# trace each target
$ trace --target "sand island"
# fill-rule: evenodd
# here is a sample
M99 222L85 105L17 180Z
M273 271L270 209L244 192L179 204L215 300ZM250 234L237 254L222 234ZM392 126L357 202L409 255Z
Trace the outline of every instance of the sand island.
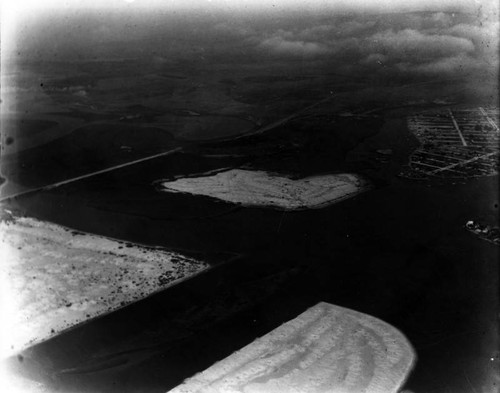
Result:
M167 192L180 192L207 196L233 203L240 204L244 206L267 207L285 210L298 210L325 207L356 195L371 188L370 183L362 178L354 174L334 174L313 176L295 180L282 175L273 174L263 171L257 171L238 169L232 169L227 171L220 172L212 176L192 177L160 182L160 190Z
M9 333L2 344L1 355L7 355L20 351L31 345L45 340L81 323L105 314L139 300L179 282L208 268L208 264L163 248L148 247L72 230L62 226L26 217L11 217L0 222L0 251L1 255L0 276L2 280L2 296L8 299L4 322L4 329Z
M417 356L405 336L392 326L374 317L349 309L326 303L320 302L297 317L274 330L186 381L170 393L223 392L288 392L299 393L341 392L396 393L401 387L414 364Z

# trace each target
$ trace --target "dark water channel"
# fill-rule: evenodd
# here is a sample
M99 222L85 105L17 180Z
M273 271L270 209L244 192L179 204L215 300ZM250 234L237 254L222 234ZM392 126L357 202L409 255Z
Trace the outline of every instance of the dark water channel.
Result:
M178 174L188 166L191 173L225 166L224 160L194 159L187 154L178 154L12 201L8 205L26 214L80 230L146 244L161 245L207 257L214 267L211 271L116 312L88 323L32 348L10 362L12 368L61 392L165 392L196 372L200 371L320 301L324 301L370 314L393 324L407 336L416 349L418 361L406 387L415 392L493 392L494 373L499 364L497 345L498 299L498 247L479 239L463 228L466 220L498 221L498 176L468 180L458 184L434 184L410 182L396 177L372 191L324 209L287 213L266 209L244 208L202 197L157 192L151 182L165 176Z

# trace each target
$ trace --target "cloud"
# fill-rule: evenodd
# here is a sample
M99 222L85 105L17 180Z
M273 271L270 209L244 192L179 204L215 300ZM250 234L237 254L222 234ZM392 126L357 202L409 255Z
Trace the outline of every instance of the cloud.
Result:
M448 27L452 25L453 24L453 20L452 16L448 13L440 12L436 12L438 13L433 13L429 18L433 26L435 26L441 28Z
M332 42L339 38L346 37L358 37L371 29L376 25L376 21L366 21L349 20L345 21L341 21L329 24L319 25L304 29L295 33L295 36L303 40L316 41L328 41Z
M250 25L238 23L236 22L224 21L218 23L213 26L213 30L217 33L219 33L223 35L236 36L240 38L243 37L248 37L256 33Z
M262 38L256 40L259 48L276 55L299 56L312 57L316 56L333 55L340 52L355 52L359 50L359 37L367 30L374 26L375 22L371 21L366 23L355 21L345 21L331 24L325 24L299 29L278 29L268 34Z
M475 48L474 44L470 39L448 35L432 34L427 34L411 29L404 29L406 30L396 31L389 30L375 34L367 40L370 45L366 45L364 49L376 51L384 54L392 59L402 59L408 61L418 61L425 60L429 58L435 58L455 56L459 54L473 52Z
M348 62L365 66L378 68L382 65L389 67L393 66L398 70L412 71L448 70L457 68L460 64L460 59L472 59L476 50L476 44L464 34L461 36L449 34L437 34L408 29L396 31L391 29L365 35L355 36L340 36L336 34L331 26L322 25L300 31L280 30L275 31L273 35L260 40L257 47L277 56L291 56L327 58L339 62ZM427 70L414 67L419 64L427 64ZM353 23L349 25L358 31L362 31L359 25L357 29Z
M329 47L317 42L309 42L297 40L289 40L280 36L274 36L263 40L260 44L261 48L275 54L282 55L308 57L326 54L330 52Z
M339 55L348 54L350 59L354 53L358 53L359 60L366 59L372 53L381 53L393 62L427 61L428 59L450 57L473 52L484 38L484 28L465 24L452 25L453 18L450 14L441 12L431 14L402 16L397 22L390 23L384 18L373 20L360 18L344 20L340 19L314 26L290 27L286 29L281 27L255 38L258 47L279 55L292 54L309 56L331 54ZM404 27L408 23L416 27L412 28Z
M343 37L347 37L358 36L367 32L376 25L376 21L360 21L352 20L350 21L346 21L338 26L337 35Z
M418 31L411 29L396 31L389 30L377 33L365 41L373 44L363 46L365 56L360 63L361 64L380 68L381 63L385 66L392 66L394 70L410 74L429 74L446 76L476 73L483 71L494 73L498 66L498 36L493 26L460 23L439 30L433 29ZM385 56L385 62L379 57L380 53Z
M325 40L325 38L331 35L335 30L335 26L323 24L325 25L321 25L315 26L301 30L295 34L299 38L305 40L314 40L316 41Z
M367 56L363 59L361 61L362 64L370 65L379 64L377 65L382 65L388 61L388 57L386 55L379 53L372 53Z
M398 70L406 72L428 74L450 74L467 73L479 69L481 64L478 60L468 55L460 54L455 56L443 58L419 64L405 63L400 63L396 65Z
M313 64L326 64L330 67L345 68L351 72L379 72L389 75L392 69L398 73L438 73L469 72L477 70L489 70L498 64L498 21L483 19L475 15L446 12L414 13L388 15L345 15L337 17L298 18L292 22L286 20L273 19L272 23L264 22L256 24L247 20L225 21L215 27L217 31L239 36L235 45L246 45L246 49L252 47L261 55L269 55L283 59L296 57L306 59Z
M490 57L494 58L498 57L499 35L499 22L490 22L482 25L457 24L445 30L446 34L469 39L475 44L477 55L485 58Z

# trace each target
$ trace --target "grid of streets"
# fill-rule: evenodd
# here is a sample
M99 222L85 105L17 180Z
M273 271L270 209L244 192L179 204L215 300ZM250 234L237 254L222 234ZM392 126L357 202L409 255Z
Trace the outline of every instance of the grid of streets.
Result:
M411 178L447 177L460 178L492 175L498 172L499 143L500 131L498 127L499 108L489 108L477 107L465 109L448 109L444 111L422 113L410 116L408 120L408 127L420 141L421 146L412 153L408 166L402 175Z

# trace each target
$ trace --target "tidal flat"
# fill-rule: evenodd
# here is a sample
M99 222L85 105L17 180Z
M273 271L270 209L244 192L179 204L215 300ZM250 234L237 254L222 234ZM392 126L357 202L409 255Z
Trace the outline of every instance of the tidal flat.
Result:
M159 182L160 191L169 192L178 192L196 195L204 195L244 206L267 207L283 210L294 210L322 208L354 196L371 188L369 182L354 174L335 174L294 179L262 171L255 171L236 169L220 172L212 176L182 178L174 181Z
M316 393L342 392L397 393L406 379L416 360L415 352L403 334L390 325L368 315L326 303L318 303L290 321L215 364L208 369L192 377L171 391L171 393L194 393L243 392L248 393L267 392Z
M4 327L9 334L1 349L2 357L21 352L28 347L44 341L72 327L130 304L201 272L209 267L207 263L161 248L153 248L72 230L59 225L27 217L11 217L0 222L2 262L0 269L4 294L8 296L9 306Z

